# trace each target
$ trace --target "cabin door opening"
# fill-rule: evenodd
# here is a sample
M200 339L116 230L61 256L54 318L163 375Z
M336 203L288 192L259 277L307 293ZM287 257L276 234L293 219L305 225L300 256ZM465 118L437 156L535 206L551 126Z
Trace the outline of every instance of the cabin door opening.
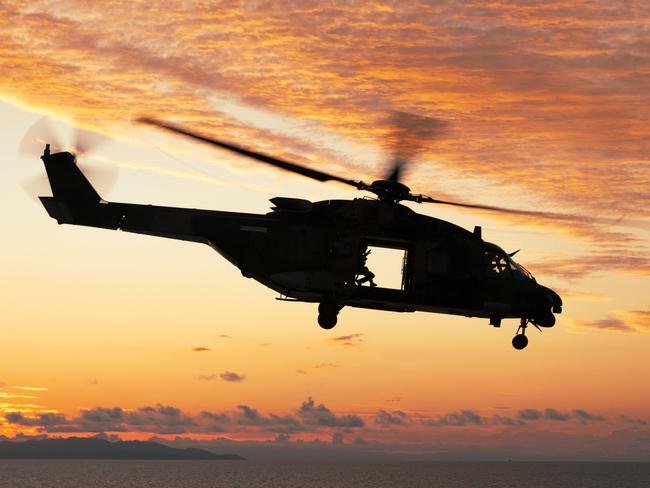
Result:
M403 289L405 265L406 263L406 250L402 248L392 248L368 245L367 250L371 251L366 258L366 266L370 272L375 274L373 281L379 287L399 290Z

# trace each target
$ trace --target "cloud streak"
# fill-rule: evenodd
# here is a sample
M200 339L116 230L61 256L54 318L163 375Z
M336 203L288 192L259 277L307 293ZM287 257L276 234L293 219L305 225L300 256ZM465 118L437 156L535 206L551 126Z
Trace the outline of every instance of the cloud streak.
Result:
M356 346L361 345L364 341L363 337L364 333L356 333L354 334L344 335L335 337L330 339L330 341L343 346Z
M481 177L535 194L559 208L575 206L588 210L613 211L632 217L648 217L646 178L650 145L648 86L649 46L642 25L648 9L638 5L633 13L622 7L606 12L588 3L569 9L530 4L514 10L501 2L469 9L456 3L404 5L390 2L386 11L368 3L367 10L343 4L332 6L291 2L285 5L221 6L219 12L174 1L166 3L166 16L144 5L111 3L92 9L80 2L72 8L46 3L36 10L12 1L5 2L2 24L3 72L13 74L0 82L0 93L19 101L69 115L87 123L98 121L108 127L130 115L175 113L177 118L226 135L264 135L280 157L290 134L300 133L292 123L281 135L270 130L282 126L277 119L256 129L247 128L246 112L262 106L286 119L320 124L327 131L383 150L392 130L392 121L385 116L394 109L452 122L442 138L422 148L420 159L424 162L412 175L422 193L442 190L431 161L456 173ZM329 163L318 147L318 133L309 135L314 147L301 150L318 165L342 164L376 176L378 169L350 159L342 139L335 143L342 163ZM120 28L124 17L135 19L127 36ZM223 119L215 120L214 110L222 110ZM291 22L286 22L285 11L291 10Z
M627 333L646 333L650 332L650 311L646 310L630 310L632 311L619 312L603 319L593 320L571 320L570 323L576 327L600 330L605 331Z
M230 371L226 371L222 373L219 376L223 381L228 382L240 383L246 379L246 376Z

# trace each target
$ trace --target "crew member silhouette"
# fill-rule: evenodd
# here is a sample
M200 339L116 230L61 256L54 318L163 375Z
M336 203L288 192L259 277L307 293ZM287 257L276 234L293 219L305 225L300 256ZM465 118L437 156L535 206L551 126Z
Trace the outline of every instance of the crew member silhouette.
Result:
M360 269L357 275L356 284L360 286L369 281L371 287L376 287L377 285L374 281L375 274L370 271L366 265L367 257L370 254L371 250L367 250L362 253L361 258Z

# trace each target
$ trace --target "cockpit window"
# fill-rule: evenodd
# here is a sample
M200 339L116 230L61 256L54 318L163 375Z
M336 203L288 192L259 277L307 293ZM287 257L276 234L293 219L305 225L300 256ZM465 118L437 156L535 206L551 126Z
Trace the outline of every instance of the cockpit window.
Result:
M512 272L513 270L514 275L518 277L522 277L534 281L534 277L532 275L525 267L520 264L509 258L509 262Z
M509 276L509 264L507 255L502 251L497 248L488 247L485 251L485 260L487 275L495 277L500 277Z
M499 247L490 243L486 243L484 250L484 254L486 274L493 277L512 278L524 280L530 280L535 281L530 272L521 265L515 261Z

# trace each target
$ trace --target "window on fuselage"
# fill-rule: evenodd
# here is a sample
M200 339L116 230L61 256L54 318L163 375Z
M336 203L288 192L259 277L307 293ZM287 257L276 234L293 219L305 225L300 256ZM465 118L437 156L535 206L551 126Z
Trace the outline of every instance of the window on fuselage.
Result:
M509 258L509 264L514 276L518 279L528 280L535 281L535 280L531 273L524 267L520 264L516 262L511 258Z
M510 277L509 261L505 253L497 248L487 248L484 255L486 269L487 276L498 277Z

